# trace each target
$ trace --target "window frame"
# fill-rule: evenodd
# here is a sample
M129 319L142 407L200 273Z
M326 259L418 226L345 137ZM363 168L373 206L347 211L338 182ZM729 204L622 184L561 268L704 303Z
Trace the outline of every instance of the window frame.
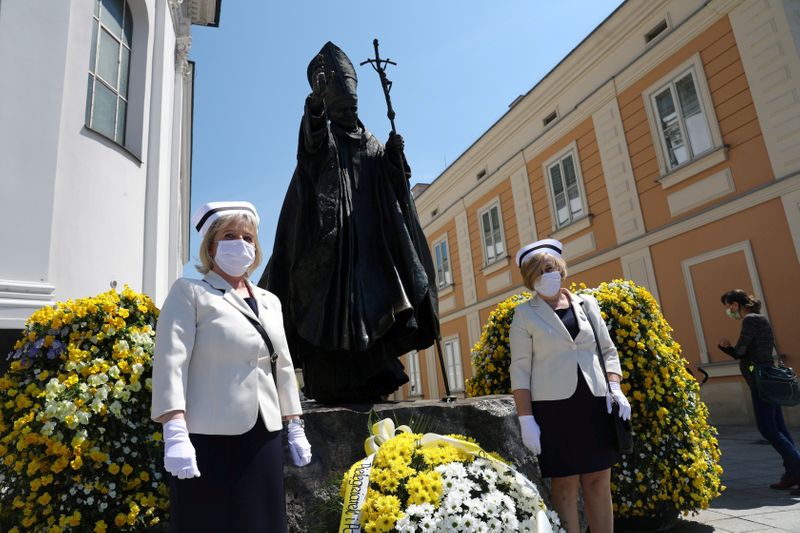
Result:
M415 350L408 353L408 370L409 382L408 387L409 393L409 397L416 396L423 396L424 394L422 389L421 372L419 364L419 351Z
M548 194L548 202L550 207L552 231L558 231L578 223L590 216L588 201L581 168L580 157L576 141L572 141L569 145L565 147L547 160L542 165L543 173ZM569 198L567 194L566 180L564 176L562 161L570 156L573 158L573 164L575 172L575 177L579 198L581 202L581 213L577 216L573 216L571 208L568 210L570 218L567 222L560 224L558 218L557 204L552 184L550 172L550 168L558 164L561 168L562 182L567 202L569 208Z
M438 290L446 289L454 284L452 264L448 237L446 233L443 237L434 241L432 246L433 250L433 257L436 274L436 285ZM443 275L449 274L450 280L448 281L445 279L443 284L439 278L439 266L437 260L437 248L442 245L444 245L445 249L445 258L447 270Z
M688 167L692 167L696 164L704 165L702 161L706 158L724 150L723 140L700 54L696 53L645 89L642 93L643 101L648 120L651 136L658 162L660 176L656 179L660 181L667 176L678 178L669 180L668 184L662 182L662 186L671 186L692 176L703 169L691 168L689 172L682 172ZM663 133L660 126L660 121L655 99L656 95L661 93L665 88L670 87L689 72L691 72L699 105L704 116L711 140L711 147L701 153L693 154L691 158L677 166L671 167ZM681 131L687 142L690 142L685 133L685 126L683 117L679 116ZM723 153L723 160L727 158Z
M493 199L478 210L477 213L479 233L479 238L481 242L481 247L483 254L483 266L484 268L504 260L508 257L507 241L505 236L502 207L499 196ZM484 237L485 232L483 222L483 215L496 208L497 214L500 237L503 248L503 252L494 256L491 261L488 258L488 251ZM492 246L496 246L496 241L493 240ZM492 235L494 235L494 231L491 231ZM491 213L489 217L491 222Z
M448 384L451 392L464 392L465 388L463 367L463 363L461 359L460 341L459 336L453 336L443 340L442 345L444 364L444 370L447 374ZM448 345L455 348L452 353L452 357L448 357ZM456 376L451 375L451 366L456 373ZM451 359L454 364L451 365ZM454 379L457 377L461 379Z
M133 62L135 20L130 5L130 0L122 0L122 21L120 25L121 36L119 37L102 20L102 0L93 0L94 4L92 8L92 47L90 57L93 61L89 66L88 73L85 119L85 126L92 131L126 149L128 133L128 118L131 102L131 82L130 75ZM94 124L94 114L98 83L113 94L115 103L113 136L109 136ZM115 88L100 74L100 45L103 32L107 33L118 45L117 63L116 69L117 87ZM125 49L128 53L127 70L125 74L125 88L121 84L123 77L123 54ZM120 128L120 99L124 104L124 121ZM130 34L127 44L125 43L126 25L130 18Z

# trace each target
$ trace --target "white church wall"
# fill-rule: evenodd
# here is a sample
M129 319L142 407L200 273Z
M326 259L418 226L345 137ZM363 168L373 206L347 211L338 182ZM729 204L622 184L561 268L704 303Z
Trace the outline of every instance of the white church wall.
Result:
M33 310L52 301L54 287L49 271L49 254L52 237L55 172L58 162L58 148L65 65L64 57L68 36L69 3L37 1L26 2L5 0L0 7L0 115L0 246L3 251L0 263L0 328L19 328Z
M19 328L34 309L58 300L88 296L108 289L112 281L148 293L160 306L173 280L180 275L184 233L177 223L189 200L180 196L188 193L188 162L190 133L173 130L192 126L184 101L190 101L191 83L187 83L184 66L189 42L189 19L182 19L187 45L176 67L176 35L171 9L181 12L180 3L169 0L127 0L134 20L125 143L123 147L86 127L86 98L92 38L94 0L3 0L0 6L0 122L0 246L4 251L0 265L0 329Z
M3 259L0 265L0 279L37 282L49 282L48 267L52 220L53 190L57 160L65 64L64 55L69 31L63 21L68 18L70 3L4 1L0 13L0 128L0 200L0 242L3 246Z
M72 1L61 123L61 128L54 209L53 238L50 253L50 272L55 285L57 299L80 297L108 290L113 280L121 286L126 283L136 290L142 290L144 206L147 163L141 149L148 134L148 118L145 88L150 86L148 53L152 31L148 27L153 7L140 0L130 1L134 22L131 83L125 148L85 127L85 108L89 59L92 44L93 0Z
M151 127L148 143L149 156L144 221L144 260L143 291L150 295L158 306L163 302L172 280L167 275L170 271L169 250L171 243L169 225L171 181L180 177L171 175L172 165L172 155L173 143L172 133L175 78L175 51L176 37L167 0L157 0L155 17L156 29L153 54L153 77L152 82L154 89L149 110Z

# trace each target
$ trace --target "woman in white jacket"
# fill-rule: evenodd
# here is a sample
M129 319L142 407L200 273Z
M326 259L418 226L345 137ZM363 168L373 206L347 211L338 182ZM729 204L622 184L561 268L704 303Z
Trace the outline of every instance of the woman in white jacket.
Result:
M511 385L519 418L523 443L537 456L542 476L552 478L552 502L567 533L579 532L577 503L579 486L583 489L586 514L592 533L613 533L613 513L610 484L610 467L619 460L609 418L612 400L620 404L620 417L630 418L630 405L620 389L622 373L617 352L602 319L597 301L589 296L578 296L561 287L568 270L561 256L562 244L554 239L544 239L523 247L515 256L526 286L535 292L533 299L516 307L510 331L511 360L510 369ZM610 386L606 382L597 352L597 344L589 318L596 329Z
M203 238L200 250L202 280L182 278L174 283L162 308L157 325L152 388L151 417L163 424L165 450L164 465L170 476L170 523L172 531L286 532L287 526L283 480L282 420L288 423L289 445L294 464L304 466L312 456L302 423L298 388L285 337L280 302L274 295L250 283L248 277L261 261L261 249L257 237L258 217L254 206L247 202L217 202L203 205L191 220Z

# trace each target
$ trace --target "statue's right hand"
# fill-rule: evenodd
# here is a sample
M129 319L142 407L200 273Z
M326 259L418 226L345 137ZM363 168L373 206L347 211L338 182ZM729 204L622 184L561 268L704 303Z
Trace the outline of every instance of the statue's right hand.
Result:
M325 66L324 57L320 54L314 58L312 65L312 74L311 78L312 82L312 92L315 97L321 100L326 90Z

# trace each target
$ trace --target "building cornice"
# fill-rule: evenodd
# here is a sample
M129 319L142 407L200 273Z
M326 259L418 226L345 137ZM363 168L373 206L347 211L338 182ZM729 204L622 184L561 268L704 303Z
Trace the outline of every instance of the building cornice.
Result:
M204 26L218 27L222 0L184 0L190 3L189 10L191 16L192 24Z
M436 209L440 218L467 194L477 190L488 191L494 175L521 151L528 160L573 129L616 95L723 16L743 0L710 0L700 3L656 43L646 47L634 45L650 28L654 22L670 14L663 4L655 2L625 2L480 137L429 186L416 200L423 228L431 222L430 211ZM544 126L540 119L556 107L562 112L555 122ZM487 176L478 183L474 179L479 169L487 169ZM575 87L589 87L585 92L577 93ZM592 75L596 81L594 86L586 83ZM631 42L626 49L621 43ZM600 69L598 73L591 73L594 68ZM607 75L601 71L608 68ZM675 6L686 6L673 2Z

